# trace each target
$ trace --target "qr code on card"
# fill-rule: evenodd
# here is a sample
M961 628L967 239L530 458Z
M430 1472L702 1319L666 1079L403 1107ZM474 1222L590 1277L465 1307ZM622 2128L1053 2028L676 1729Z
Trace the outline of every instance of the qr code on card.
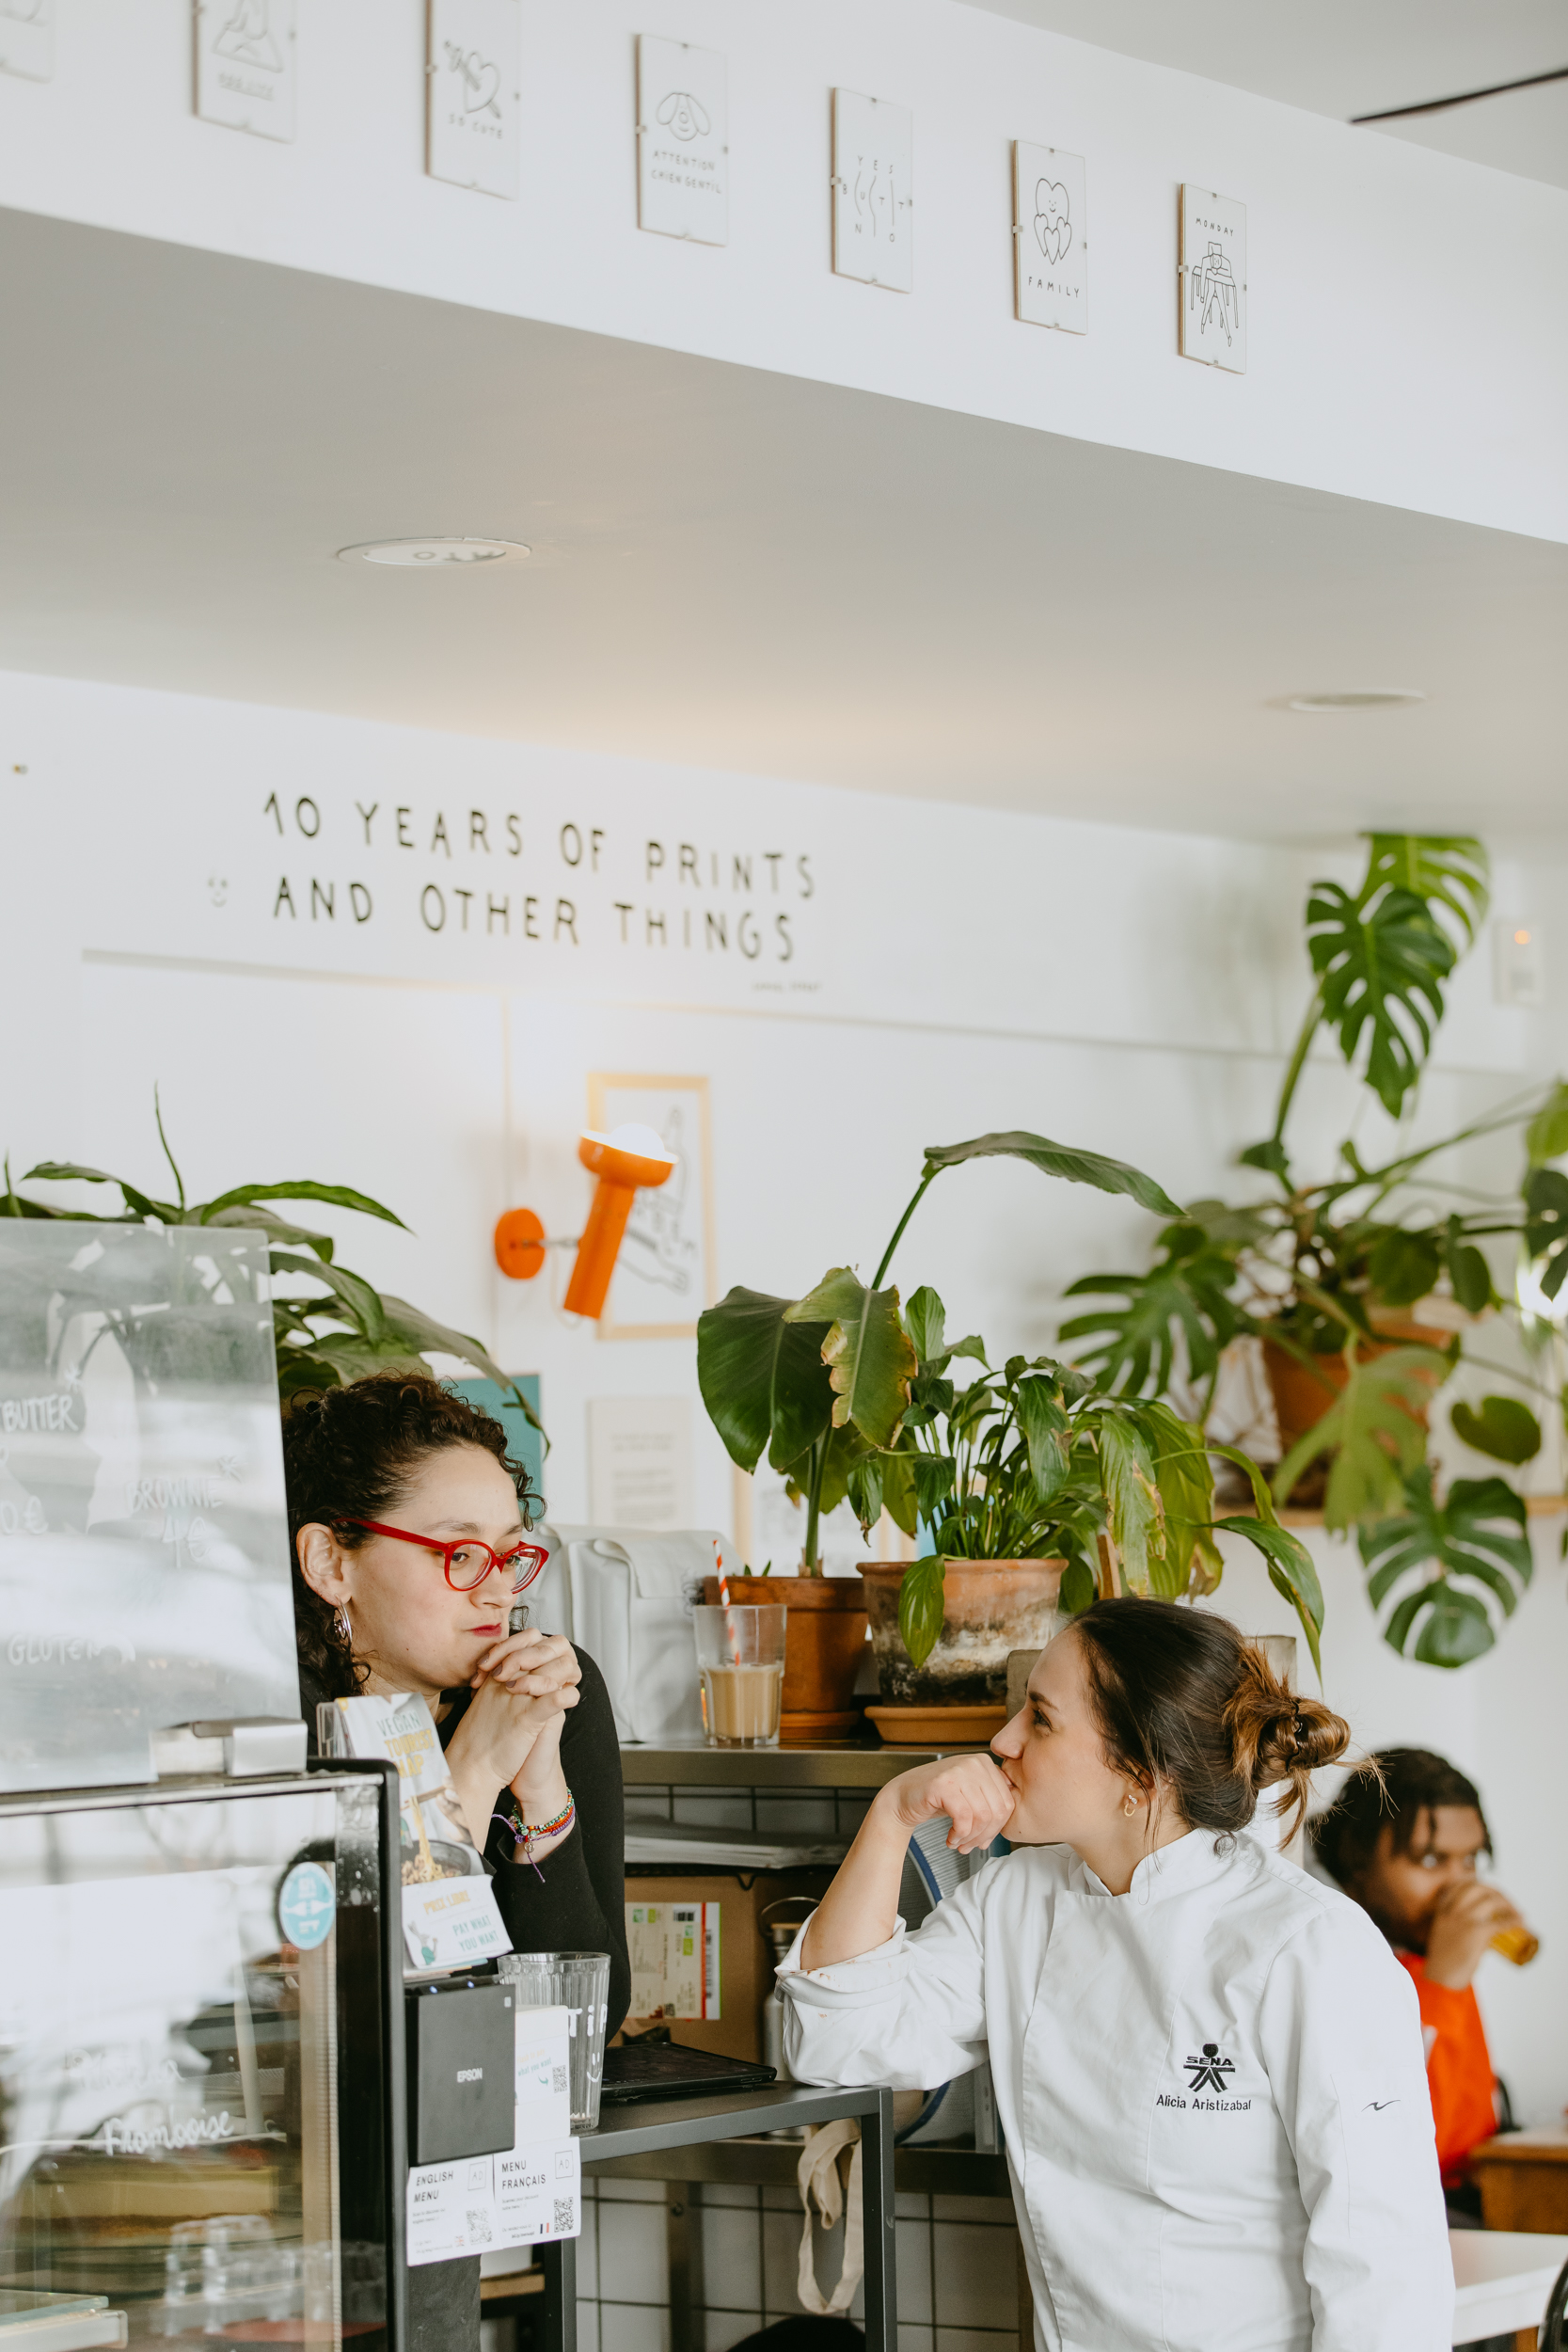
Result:
M568 2073L565 2065L555 2067L552 2071L552 2091L557 2094L565 2093L568 2089Z
M575 2226L574 2201L569 2198L554 2200L553 2234L572 2235Z

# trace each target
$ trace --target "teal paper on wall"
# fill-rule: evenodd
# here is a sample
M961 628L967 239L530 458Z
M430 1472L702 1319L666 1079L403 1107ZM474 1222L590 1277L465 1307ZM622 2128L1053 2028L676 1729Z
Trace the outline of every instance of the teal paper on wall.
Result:
M152 1777L150 1734L170 1724L208 1718L299 1715L277 1390L263 1235L236 1230L21 1220L0 1223L0 1788L12 1790L146 1782Z
M543 1516L544 1445L538 1430L531 1425L523 1410L494 1382L481 1377L465 1377L449 1383L475 1406L501 1422L508 1433L510 1455L526 1467L531 1496L531 1516L536 1525ZM541 1378L536 1373L511 1375L534 1413L543 1418L541 1405Z

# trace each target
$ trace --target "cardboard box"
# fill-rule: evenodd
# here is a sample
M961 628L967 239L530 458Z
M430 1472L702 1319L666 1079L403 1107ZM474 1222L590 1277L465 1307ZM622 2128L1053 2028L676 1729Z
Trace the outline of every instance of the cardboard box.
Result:
M832 1867L741 1874L695 1870L675 1874L627 1872L625 1889L628 1940L632 1952L634 2009L625 2030L629 2039L651 2024L667 2025L676 2043L755 2061L763 2058L761 2010L773 1981L773 1949L762 1925L763 1911L786 1896L818 1899L833 1879ZM664 2015L636 2013L636 1994L651 1988L660 1945L667 1955L662 1981L671 2005ZM633 1912L652 1910L667 1916L634 1924Z

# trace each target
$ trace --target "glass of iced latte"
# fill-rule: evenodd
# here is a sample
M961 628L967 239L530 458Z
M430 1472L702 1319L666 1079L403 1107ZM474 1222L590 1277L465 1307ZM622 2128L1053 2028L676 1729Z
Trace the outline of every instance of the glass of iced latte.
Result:
M778 1744L784 1661L785 1606L703 1606L694 1608L693 1616L705 1728L709 1745L760 1748Z

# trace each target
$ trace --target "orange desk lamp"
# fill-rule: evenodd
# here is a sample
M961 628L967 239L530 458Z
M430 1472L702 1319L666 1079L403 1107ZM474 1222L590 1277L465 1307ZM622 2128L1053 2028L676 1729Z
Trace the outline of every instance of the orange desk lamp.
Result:
M664 1184L677 1163L653 1130L639 1124L626 1124L607 1136L585 1130L578 1138L578 1157L598 1181L563 1303L567 1311L591 1318L600 1317L636 1191ZM495 1228L494 1246L498 1265L511 1279L531 1279L544 1265L547 1244L540 1218L529 1208L505 1212Z

